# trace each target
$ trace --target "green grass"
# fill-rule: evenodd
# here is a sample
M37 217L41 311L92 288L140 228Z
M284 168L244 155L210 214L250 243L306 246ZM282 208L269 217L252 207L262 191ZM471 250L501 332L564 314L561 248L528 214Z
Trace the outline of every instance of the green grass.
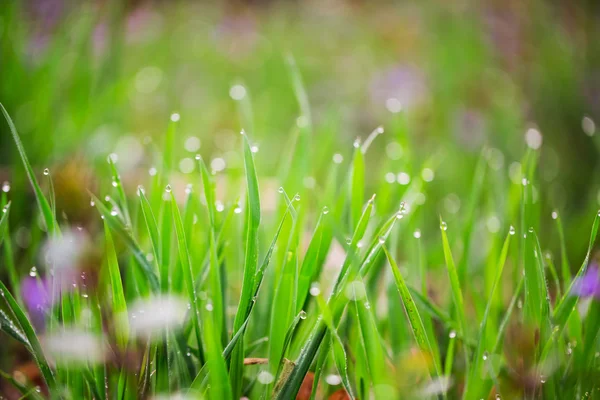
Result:
M570 185L573 157L557 138L564 127L548 112L542 126L544 142L540 149L527 148L521 135L529 123L521 113L526 100L481 39L479 21L469 18L449 24L443 14L424 5L417 14L431 25L431 34L417 38L422 51L407 52L427 74L428 100L398 113L369 109L369 81L379 66L395 66L380 16L391 6L334 20L353 27L351 41L310 15L274 9L256 13L258 39L253 51L237 60L214 42L187 40L194 33L210 34L222 10L207 7L206 26L188 27L193 12L181 5L158 13L166 30L147 42L126 42L117 35L125 26L123 10L115 2L97 15L111 19L108 48L99 55L89 54L90 33L98 22L85 6L63 23L35 64L25 64L18 49L30 38L19 25L21 6L0 5L2 26L13 47L1 45L7 84L0 89L4 119L1 150L12 181L0 194L0 327L5 345L0 352L0 388L24 398L109 399L161 398L165 396L216 399L326 399L340 391L356 399L511 399L600 398L600 301L575 297L572 289L596 261L594 252L600 221L594 192L599 185L591 178L585 191ZM131 148L115 159L110 149L73 151L84 147L84 132L100 132L105 125L149 134L136 165L128 165ZM480 143L465 123L455 130L455 118L466 105L494 133ZM579 82L568 53L563 61L545 66L540 79L560 75L565 87ZM145 99L137 86L149 66L159 68L163 85ZM196 99L192 74L180 65L201 67L203 95ZM345 61L347 76L334 67L362 47L364 65ZM20 359L30 359L39 371L39 379L22 373ZM568 52L546 44L534 50L542 58ZM539 15L539 34L553 32L550 15ZM26 82L31 98L21 99L15 81ZM80 48L71 70L61 56ZM200 136L202 147L187 150L186 138ZM490 77L490 87L472 88L483 76ZM63 102L59 102L57 82L66 82ZM95 145L114 142L115 137L100 135ZM193 164L192 172L183 172L179 161ZM549 97L535 106L553 108ZM584 113L578 105L569 104L573 114ZM234 86L245 95L227 94Z

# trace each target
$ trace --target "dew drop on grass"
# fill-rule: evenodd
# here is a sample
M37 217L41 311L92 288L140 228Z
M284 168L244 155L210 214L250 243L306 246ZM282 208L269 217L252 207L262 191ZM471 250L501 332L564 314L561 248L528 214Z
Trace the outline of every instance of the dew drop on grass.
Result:
M284 193L284 188L283 187L279 187L278 190L279 193Z
M404 213L402 211L398 211L396 214L396 219L398 219L398 220L403 218L404 217Z
M351 245L352 241L352 240L351 238L347 238L346 240L346 244L349 245Z
M362 240L358 242L357 243L357 248L362 248L364 246L364 242Z
M185 189L185 193L187 194L191 194L192 192L192 188L193 188L192 184L187 184Z
M11 187L9 182L8 181L4 181L2 185L2 190L4 193L8 193L9 192Z
M339 153L335 153L333 156L333 162L336 164L341 164L343 161L343 156Z
M509 229L509 233L510 235L514 235L516 232L515 228L511 225Z
M300 319L305 320L307 317L307 313L303 310L301 310L299 314Z
M200 161L202 157L201 156L200 154L196 154L195 156L195 160Z
M336 374L329 374L331 375L327 375L325 379L328 385L333 386L341 384L342 381L340 376Z
M597 214L599 217L600 215L600 209Z
M449 338L452 339L456 338L456 332L455 330L451 330L449 333Z
M29 276L34 277L36 277L38 273L37 274L37 269L34 265L30 270L29 272Z
M50 171L48 168L46 168L43 170L43 174L46 176L49 175Z
M370 303L369 302L365 302L364 305L366 309L370 309L371 307Z
M117 187L118 186L118 182L115 180L112 181L112 186L115 187Z
M272 383L274 380L274 378L272 374L267 371L264 371L264 370L260 372L259 373L257 377L258 382L264 385L266 385Z
M148 172L150 176L155 176L157 173L157 169L155 167L151 167Z
M415 230L413 234L414 238L418 238L417 239L421 238L421 232L418 228L417 230Z
M171 186L172 185L168 184L165 189L166 191L166 192L170 193L172 190Z
M558 212L555 210L553 210L551 215L552 219L556 220L558 217Z
M447 225L445 221L441 221L440 225L440 229L444 231L448 230L447 229Z
M213 311L213 307L212 303L207 303L205 307L207 311L211 312Z
M529 233L533 233L534 232L534 228L532 227L531 226L528 230Z
M329 213L329 209L326 205L324 208L323 206L322 213L326 215L327 214Z
M178 122L180 119L180 114L178 113L173 113L172 115L171 113L170 120L173 122Z
M118 210L116 208L112 208L111 213L110 211L111 216L117 216L118 214Z
M234 210L235 215L236 214L240 214L242 212L242 208L238 205L237 205Z
M485 362L488 358L488 353L489 352L485 351L482 357Z
M382 236L381 235L378 239L378 240L380 244L384 244L386 240L386 238Z
M311 285L309 292L311 296L317 296L321 293L320 286L318 282L313 282Z
M296 194L293 199L295 201L300 201L300 195L298 194Z
M353 143L353 147L355 148L359 148L360 146L360 140L358 137Z

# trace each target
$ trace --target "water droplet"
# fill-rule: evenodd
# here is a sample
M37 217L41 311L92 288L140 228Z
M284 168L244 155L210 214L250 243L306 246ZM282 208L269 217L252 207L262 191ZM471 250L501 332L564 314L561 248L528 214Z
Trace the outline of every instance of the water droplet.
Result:
M166 192L170 193L172 190L171 185L169 184L165 186L167 187L165 188Z
M360 146L360 140L358 137L353 143L353 147L355 148L359 148Z
M47 176L48 174L49 176L50 170L47 168L46 168L43 170L43 174Z
M558 213L555 209L555 211L552 211L551 218L552 216L552 219L556 220L558 217Z
M118 182L115 180L112 181L112 186L115 187L117 187L118 186Z
M148 172L149 172L150 177L151 176L155 176L157 173L157 169L155 167L151 167Z
M259 147L255 145L251 146L251 152L254 153L258 153L259 149Z
M185 189L185 193L187 194L191 194L192 192L193 187L192 184L187 184Z
M447 225L445 221L441 221L440 225L440 229L443 231L446 231L447 229Z
M37 275L37 269L34 265L30 270L29 272L29 276L34 277L38 276Z
M452 339L456 338L456 334L457 335L455 330L451 330L449 333L449 338Z
M414 238L418 238L417 239L421 237L421 232L418 228L417 230L415 230L413 234Z
M243 128L240 132L241 135L245 135L246 134L244 129Z
M330 374L332 375L327 375L325 379L328 385L334 386L337 385L341 384L342 380L340 376L336 374Z
M213 311L214 307L213 307L212 303L207 303L205 307L206 310L210 312Z
M532 227L531 226L528 230L529 233L533 233L534 232L534 228Z
M349 245L352 243L352 239L351 238L347 238L346 240L346 244Z
M365 302L364 305L366 309L370 309L371 307L370 303L369 302Z
M513 228L515 227L511 225L509 229L509 233L510 235L514 235L516 232L515 228Z
M398 211L396 214L396 219L400 220L401 219L404 217L404 213L402 211Z
M215 207L217 212L223 212L225 208L223 203L220 201L216 201L215 203Z
M309 291L312 296L317 296L321 293L320 286L318 282L313 282L311 285L311 286Z
M521 182L523 186L527 186L529 182L526 178L522 178Z
M307 313L303 310L301 310L299 314L300 319L305 320L307 317Z
M272 383L274 380L274 378L272 374L267 371L262 370L264 371L259 372L257 378L258 382L264 385Z
M200 161L202 158L200 154L196 154L195 156L195 160Z
M326 205L325 207L323 207L322 212L323 214L327 214L329 213L329 209Z
M278 190L279 193L284 193L284 188L283 187L279 187Z
M4 181L2 185L2 191L6 193L8 193L10 191L11 187L9 182L8 181Z
M113 216L117 216L118 215L118 211L116 207L113 207L110 213L112 217Z
M300 195L298 194L296 194L293 199L295 201L300 201Z
M482 357L485 362L488 358L488 352L486 351L484 352Z
M240 214L242 212L242 208L238 205L237 205L234 210L235 215L236 214Z
M546 381L545 376L543 375L541 375L540 377L540 381L543 385Z
M335 153L333 156L333 162L336 164L341 164L343 161L343 156L339 153Z
M178 113L173 113L172 115L171 113L170 120L173 122L178 122L180 119L180 114Z
M380 244L384 244L386 240L386 238L382 236L381 235L378 239L378 240Z

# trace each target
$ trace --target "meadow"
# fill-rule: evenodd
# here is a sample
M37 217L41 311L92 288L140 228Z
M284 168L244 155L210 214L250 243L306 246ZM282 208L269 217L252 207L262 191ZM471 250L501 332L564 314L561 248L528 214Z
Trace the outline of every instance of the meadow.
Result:
M7 399L423 399L600 399L600 278L595 251L600 223L595 88L596 29L593 8L563 8L536 1L499 9L487 4L425 2L419 6L341 2L260 5L141 2L136 6L117 1L80 3L58 13L36 10L34 1L0 3L0 181L0 334L0 393Z

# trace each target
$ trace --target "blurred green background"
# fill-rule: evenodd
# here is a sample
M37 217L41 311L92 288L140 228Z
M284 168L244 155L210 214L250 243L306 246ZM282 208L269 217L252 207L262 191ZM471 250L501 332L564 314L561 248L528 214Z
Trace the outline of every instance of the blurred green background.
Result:
M387 131L375 141L367 157L369 185L376 191L422 173L424 167L436 171L427 191L427 222L437 229L438 212L450 222L463 219L477 161L483 154L494 175L481 200L490 213L479 217L492 228L512 223L501 199L509 196L510 185L520 183L519 163L528 146L541 148L536 190L543 207L542 227L554 207L563 212L571 258L581 260L591 219L600 202L598 152L600 144L595 125L600 115L600 7L597 1L430 1L399 3L390 1L260 1L248 2L15 0L0 2L0 100L13 116L35 169L51 168L56 183L58 206L71 221L85 221L90 211L86 188L96 192L108 180L107 154L117 154L126 185L131 192L148 178L172 112L181 115L177 146L181 160L192 159L197 152L229 172L242 171L238 137L240 98L251 100L253 122L245 128L259 149L258 170L265 181L276 175L297 127L303 124L286 60L292 54L302 75L308 96L315 128L311 141L311 169L318 186L324 181L334 153L340 153L348 161L355 138L364 138L380 124ZM30 203L16 200L32 197L6 125L0 123L0 180L10 181L13 203L12 218L20 223L30 218ZM183 182L190 171L189 161L179 162ZM555 233L548 233L543 244L557 243Z

